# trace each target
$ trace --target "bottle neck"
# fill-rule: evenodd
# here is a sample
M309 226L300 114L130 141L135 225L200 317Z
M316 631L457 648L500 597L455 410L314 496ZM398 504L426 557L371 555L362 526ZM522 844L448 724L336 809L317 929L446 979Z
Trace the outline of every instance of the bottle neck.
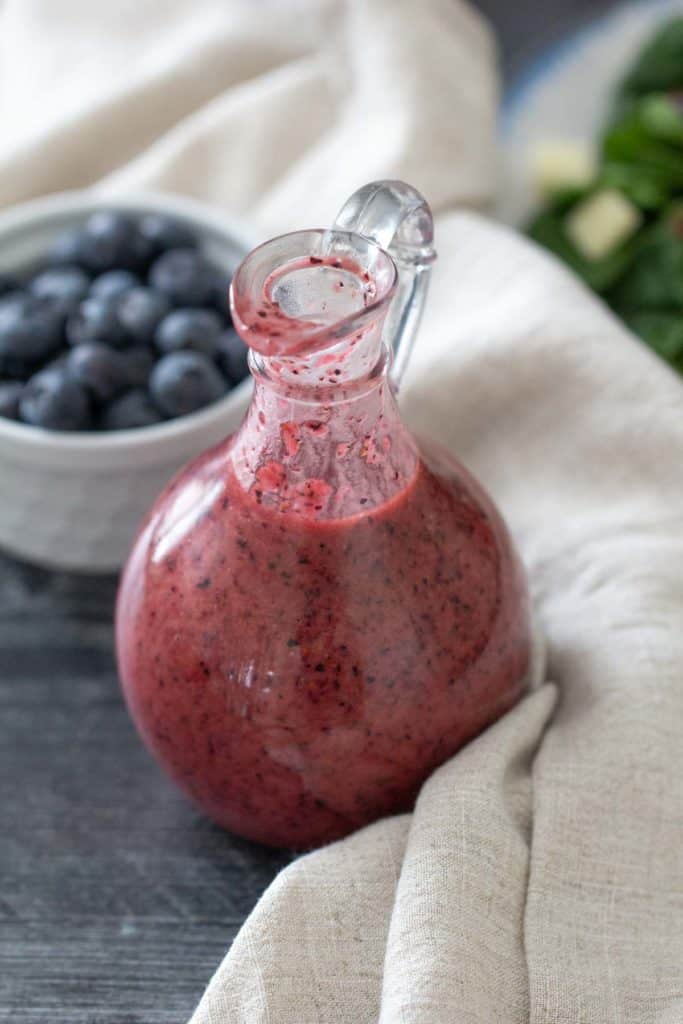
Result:
M321 349L293 356L281 355L267 356L252 349L250 356L250 367L255 378L287 397L323 403L335 403L353 398L356 392L366 390L371 382L387 374L389 356L382 338L384 318L378 317L352 334L331 342Z
M414 440L400 420L395 397L386 373L386 357L380 345L380 357L368 375L337 374L338 360L325 364L331 371L315 374L315 383L299 359L282 366L283 361L252 359L256 387L247 415L231 446L231 460L236 477L257 503L272 510L317 520L337 519L368 513L397 495L413 479L418 459ZM367 352L366 339L360 349Z

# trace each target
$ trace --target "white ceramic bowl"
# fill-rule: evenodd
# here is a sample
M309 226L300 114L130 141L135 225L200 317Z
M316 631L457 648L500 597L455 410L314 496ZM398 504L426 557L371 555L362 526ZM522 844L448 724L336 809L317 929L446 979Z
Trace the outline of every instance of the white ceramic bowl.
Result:
M252 383L249 379L212 406L191 415L145 429L97 433L58 433L24 425L0 417L0 547L17 556L48 567L97 573L117 570L124 561L144 512L173 474L190 459L237 428L247 404ZM189 222L199 233L205 251L222 264L236 266L252 244L245 229L217 210L190 199L149 193L113 199L81 191L49 196L0 213L0 270L9 270L37 261L55 235L65 228L79 223L96 209L117 207L136 212L153 211L171 214Z

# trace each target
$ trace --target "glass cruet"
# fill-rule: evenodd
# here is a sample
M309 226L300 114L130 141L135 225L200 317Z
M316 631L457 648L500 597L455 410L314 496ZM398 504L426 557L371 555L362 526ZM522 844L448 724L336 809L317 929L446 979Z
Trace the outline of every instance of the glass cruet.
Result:
M117 655L126 702L145 742L171 776L215 821L238 834L269 844L304 849L336 838L384 814L408 809L429 773L513 704L526 687L531 659L530 613L525 579L506 527L487 494L459 462L432 443L417 442L401 421L394 392L418 328L434 256L432 215L422 195L402 182L376 182L350 197L332 229L295 232L269 241L248 255L234 276L231 293L234 325L248 346L255 389L243 424L234 435L190 464L167 486L144 522L123 573L117 607Z

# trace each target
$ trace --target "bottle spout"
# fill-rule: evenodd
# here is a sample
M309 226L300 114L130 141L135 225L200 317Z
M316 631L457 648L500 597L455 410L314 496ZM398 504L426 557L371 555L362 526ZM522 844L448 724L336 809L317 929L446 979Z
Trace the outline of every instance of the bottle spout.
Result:
M385 322L385 339L392 353L392 384L397 388L405 369L419 326L427 294L432 263L436 257L433 241L433 217L427 201L415 188L401 181L386 180L369 183L358 190L348 199L338 214L332 230L354 233L378 245L390 255L396 265L398 276L396 289Z
M368 184L346 201L333 228L295 232L271 240L254 249L236 270L231 287L231 306L235 328L257 358L277 359L280 377L291 375L297 384L333 384L366 378L381 361L386 368L382 350L391 351L390 381L396 386L406 366L425 302L431 265L435 257L431 210L421 194L402 182L388 181ZM323 368L333 365L331 381Z
M354 233L319 228L288 234L271 240L253 250L236 270L231 287L231 306L234 326L247 345L262 356L301 359L325 351L327 357L337 356L348 362L350 345L366 337L369 331L381 341L379 329L392 302L398 280L397 267L392 257L379 245Z

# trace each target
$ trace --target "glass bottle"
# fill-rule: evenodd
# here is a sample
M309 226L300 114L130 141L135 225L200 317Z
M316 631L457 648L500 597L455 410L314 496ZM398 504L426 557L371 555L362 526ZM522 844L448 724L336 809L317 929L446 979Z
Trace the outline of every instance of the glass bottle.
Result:
M159 498L144 522L122 577L117 610L117 654L126 701L143 739L171 776L216 822L241 835L273 845L303 848L327 842L388 813L408 809L429 773L513 704L526 687L531 659L530 611L525 579L506 527L488 495L461 464L435 444L417 442L401 421L394 391L419 323L434 254L431 213L420 193L400 182L378 182L361 189L345 204L333 229L296 232L271 240L248 255L234 276L231 297L235 327L249 347L255 392L239 431L181 471Z

